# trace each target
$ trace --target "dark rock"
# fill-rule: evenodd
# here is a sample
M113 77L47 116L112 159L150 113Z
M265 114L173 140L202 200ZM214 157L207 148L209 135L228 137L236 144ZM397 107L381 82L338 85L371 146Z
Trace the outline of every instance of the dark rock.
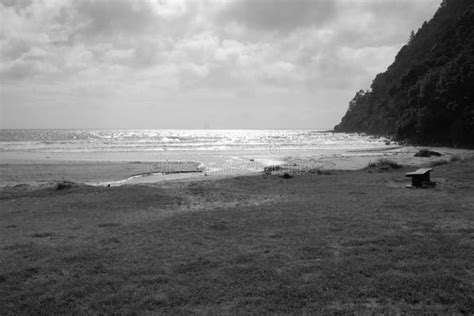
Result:
M414 156L417 157L430 157L430 152L427 150L421 150L417 152L417 154L416 152Z
M57 182L56 189L57 191L70 189L78 186L76 183L68 181Z
M424 149L419 151L413 156L418 157L426 157L437 156L437 157L441 156L441 153L434 151L432 151Z

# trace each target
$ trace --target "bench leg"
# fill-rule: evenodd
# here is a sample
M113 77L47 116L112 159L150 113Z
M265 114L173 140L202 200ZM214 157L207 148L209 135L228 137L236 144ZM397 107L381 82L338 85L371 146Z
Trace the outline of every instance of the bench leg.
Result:
M422 179L419 177L412 177L412 186L415 187L421 187L422 185Z

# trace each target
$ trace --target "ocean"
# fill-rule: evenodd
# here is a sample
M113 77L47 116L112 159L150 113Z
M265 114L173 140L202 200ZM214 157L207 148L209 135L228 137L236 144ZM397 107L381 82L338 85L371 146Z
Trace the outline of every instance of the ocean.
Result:
M206 171L228 173L260 169L264 166L285 162L290 158L298 158L311 157L315 159L323 159L333 157L350 157L360 155L374 154L387 148L387 139L357 134L334 133L326 130L290 130L286 129L274 130L195 130L121 129L4 129L0 131L0 161L7 163L42 162L51 163L69 161L194 161L202 163ZM248 161L255 162L250 168Z
M202 151L235 150L239 151L284 150L313 150L336 149L340 150L383 147L386 140L358 134L333 133L328 131L318 130L164 130L120 129L99 129L95 130L81 129L2 129L0 133L0 151L5 152L12 151L57 153L62 152L76 153L93 152L152 152L175 151Z

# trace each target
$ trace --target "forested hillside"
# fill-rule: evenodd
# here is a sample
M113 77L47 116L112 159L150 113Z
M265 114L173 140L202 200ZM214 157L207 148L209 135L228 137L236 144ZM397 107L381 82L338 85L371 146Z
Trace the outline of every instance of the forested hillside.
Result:
M351 101L347 112L340 123L334 130L338 132L361 132L382 135L390 135L399 140L407 140L419 144L441 145L474 147L474 0L444 0L433 18L424 24L417 32L412 33L408 42L399 52L393 64L383 73L377 75L368 91L359 91Z

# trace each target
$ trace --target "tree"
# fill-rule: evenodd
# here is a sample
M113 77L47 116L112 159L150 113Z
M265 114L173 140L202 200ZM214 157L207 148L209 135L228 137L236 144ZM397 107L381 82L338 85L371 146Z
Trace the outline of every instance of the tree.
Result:
M474 148L474 74L474 22L474 0L445 0L435 16L418 31L411 31L408 42L397 55L393 64L389 66L386 72L377 75L372 83L370 92L359 91L351 101L348 110L335 130L341 132L359 132L390 135L400 140L410 140L418 144L460 146Z
M409 41L408 40L408 45L412 45L413 41L415 37L415 33L413 29L410 34Z

